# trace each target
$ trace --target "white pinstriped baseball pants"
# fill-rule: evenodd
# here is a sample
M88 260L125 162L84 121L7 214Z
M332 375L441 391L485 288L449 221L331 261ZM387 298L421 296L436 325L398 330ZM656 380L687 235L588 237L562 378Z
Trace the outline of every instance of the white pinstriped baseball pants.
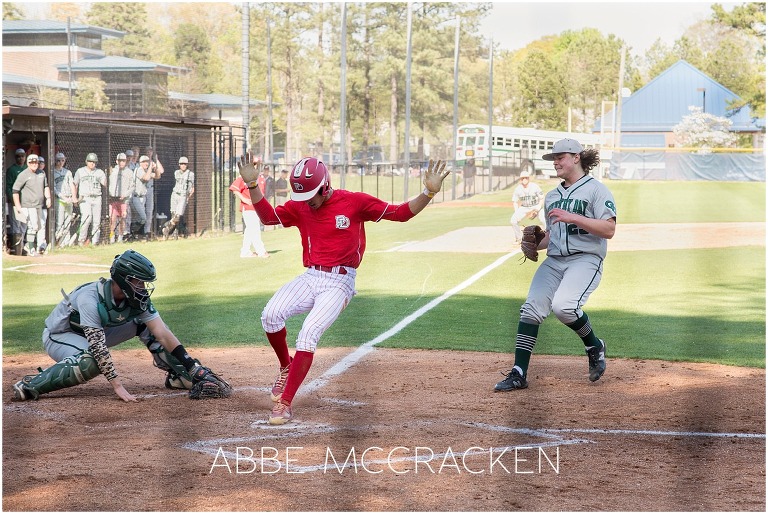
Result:
M354 268L346 267L347 274L329 273L310 268L290 282L281 287L268 302L262 313L261 319L264 330L268 333L273 333L284 329L287 318L309 312L297 336L296 349L300 351L314 352L322 335L335 321L356 293L354 288L356 273Z

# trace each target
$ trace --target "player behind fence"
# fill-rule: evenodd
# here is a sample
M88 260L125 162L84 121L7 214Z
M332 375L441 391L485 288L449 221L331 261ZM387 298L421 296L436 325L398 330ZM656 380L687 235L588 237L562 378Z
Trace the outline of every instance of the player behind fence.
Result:
M45 350L56 363L35 375L29 375L12 385L15 401L36 400L43 394L78 385L103 374L119 398L125 401L136 401L135 397L125 389L115 367L109 348L138 336L152 354L155 366L166 372L165 387L172 389L190 389L190 398L227 397L231 391L230 385L190 356L174 334L163 321L150 299L156 278L156 269L147 258L132 249L115 257L110 269L110 277L81 285L68 294L62 290L63 299L46 319L42 339Z
M588 174L600 163L597 149L584 150L579 141L564 139L555 143L551 153L544 155L543 159L553 161L556 174L563 181L545 196L547 223L545 232L538 224L525 227L521 248L527 258L537 262L539 249L547 248L547 257L536 270L525 302L521 308L516 340L514 365L504 380L495 385L496 392L528 388L527 372L532 352L538 336L539 326L551 312L582 339L588 359L589 381L598 381L606 369L605 353L606 343L595 335L589 318L582 308L601 281L608 240L614 236L616 228L616 209L613 197L605 185Z
M127 155L124 153L119 153L116 157L116 164L110 173L108 190L110 199L109 207L110 213L110 227L114 234L111 241L120 243L129 236L128 213L130 209L129 203L133 194L134 186L133 173L127 165Z
M82 246L86 244L89 237L92 245L97 245L100 239L101 227L102 198L103 190L107 185L107 180L105 172L97 167L98 157L94 152L86 155L86 166L79 168L75 173L74 178L81 215L78 242Z
M194 193L195 173L189 169L189 161L187 157L183 156L178 160L179 168L174 172L175 184L172 191L170 204L171 218L164 225L162 229L162 234L166 238L177 230L185 235L187 233L184 215L189 201Z
M76 238L71 229L75 221L74 212L75 201L77 196L72 173L70 170L65 167L66 161L65 153L59 152L55 156L55 160L53 173L54 187L54 194L56 199L55 224L55 241L57 246L68 246L72 244Z
M47 244L45 232L46 232L47 209L51 207L51 198L46 175L39 167L39 157L35 154L31 154L26 158L27 166L17 177L12 187L15 217L21 223L26 239L26 251L28 256L36 256L41 255L45 252Z
M258 216L264 224L299 228L303 250L303 263L306 271L279 289L268 302L261 315L262 326L279 362L279 371L270 393L274 404L269 419L269 424L283 424L291 420L293 398L309 371L319 339L338 317L355 294L356 271L362 260L366 244L364 225L366 221L408 221L422 211L441 188L447 174L444 161L430 162L424 178L425 190L410 201L394 205L364 193L336 190L331 187L329 170L321 160L308 157L301 159L290 172L291 200L275 208L264 197L258 185L260 172L247 156L239 162L240 174L247 186ZM286 319L302 313L308 313L297 336L295 355L290 357L287 341Z

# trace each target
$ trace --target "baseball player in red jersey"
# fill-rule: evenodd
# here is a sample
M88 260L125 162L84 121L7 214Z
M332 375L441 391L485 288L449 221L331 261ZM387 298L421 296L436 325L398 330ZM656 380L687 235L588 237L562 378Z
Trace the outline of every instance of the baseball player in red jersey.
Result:
M240 174L247 185L256 211L263 224L298 228L301 236L305 272L280 288L268 302L262 313L261 321L269 342L278 357L280 369L270 394L274 405L269 418L269 424L284 424L292 419L291 403L298 389L308 374L319 339L338 317L354 295L356 271L363 258L366 244L364 222L384 220L406 222L422 211L441 188L443 180L451 171L444 171L445 161L430 162L424 178L425 190L410 201L394 205L367 194L333 189L330 184L330 175L324 163L316 158L305 157L294 166L289 178L292 198L283 205L274 207L265 199L258 185L259 171L248 155L238 163ZM290 317L308 312L296 341L296 352L292 358L289 353L285 321Z

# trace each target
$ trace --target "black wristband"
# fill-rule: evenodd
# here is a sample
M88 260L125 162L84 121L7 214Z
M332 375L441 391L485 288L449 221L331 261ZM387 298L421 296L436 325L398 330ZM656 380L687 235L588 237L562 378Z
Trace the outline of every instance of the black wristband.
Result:
M177 359L185 368L189 372L196 364L196 363L188 354L183 346L184 345L179 344L170 354Z

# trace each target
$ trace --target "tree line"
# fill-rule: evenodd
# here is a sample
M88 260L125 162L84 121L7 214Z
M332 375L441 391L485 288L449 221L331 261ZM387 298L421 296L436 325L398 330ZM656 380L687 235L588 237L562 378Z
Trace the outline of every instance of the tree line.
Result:
M255 99L267 99L267 23L269 30L273 109L274 148L285 148L288 160L310 151L321 154L343 135L351 152L378 145L386 149L389 160L398 160L404 152L407 2L347 3L347 128L340 130L341 3L250 3L250 96ZM516 50L494 49L493 123L565 131L570 114L572 131L590 131L605 100L617 100L622 47L627 52L623 84L635 92L679 59L685 59L742 98L741 106L748 105L756 117L765 117L765 3L743 3L728 11L715 3L708 19L690 25L670 47L658 39L646 53L638 54L618 36L589 28L544 37ZM241 3L155 3L97 2L84 5L73 2L52 3L47 18L72 21L124 31L124 38L105 40L104 49L108 53L183 67L189 71L169 79L169 90L187 93L241 94ZM411 152L423 153L424 143L430 143L433 155L450 156L453 126L454 48L456 17L460 17L459 123L485 123L488 119L489 63L490 37L480 31L482 18L493 15L491 3L441 2L412 2ZM250 128L253 141L263 140L268 131L266 111L258 110ZM3 3L4 19L24 18L23 7L12 3Z

